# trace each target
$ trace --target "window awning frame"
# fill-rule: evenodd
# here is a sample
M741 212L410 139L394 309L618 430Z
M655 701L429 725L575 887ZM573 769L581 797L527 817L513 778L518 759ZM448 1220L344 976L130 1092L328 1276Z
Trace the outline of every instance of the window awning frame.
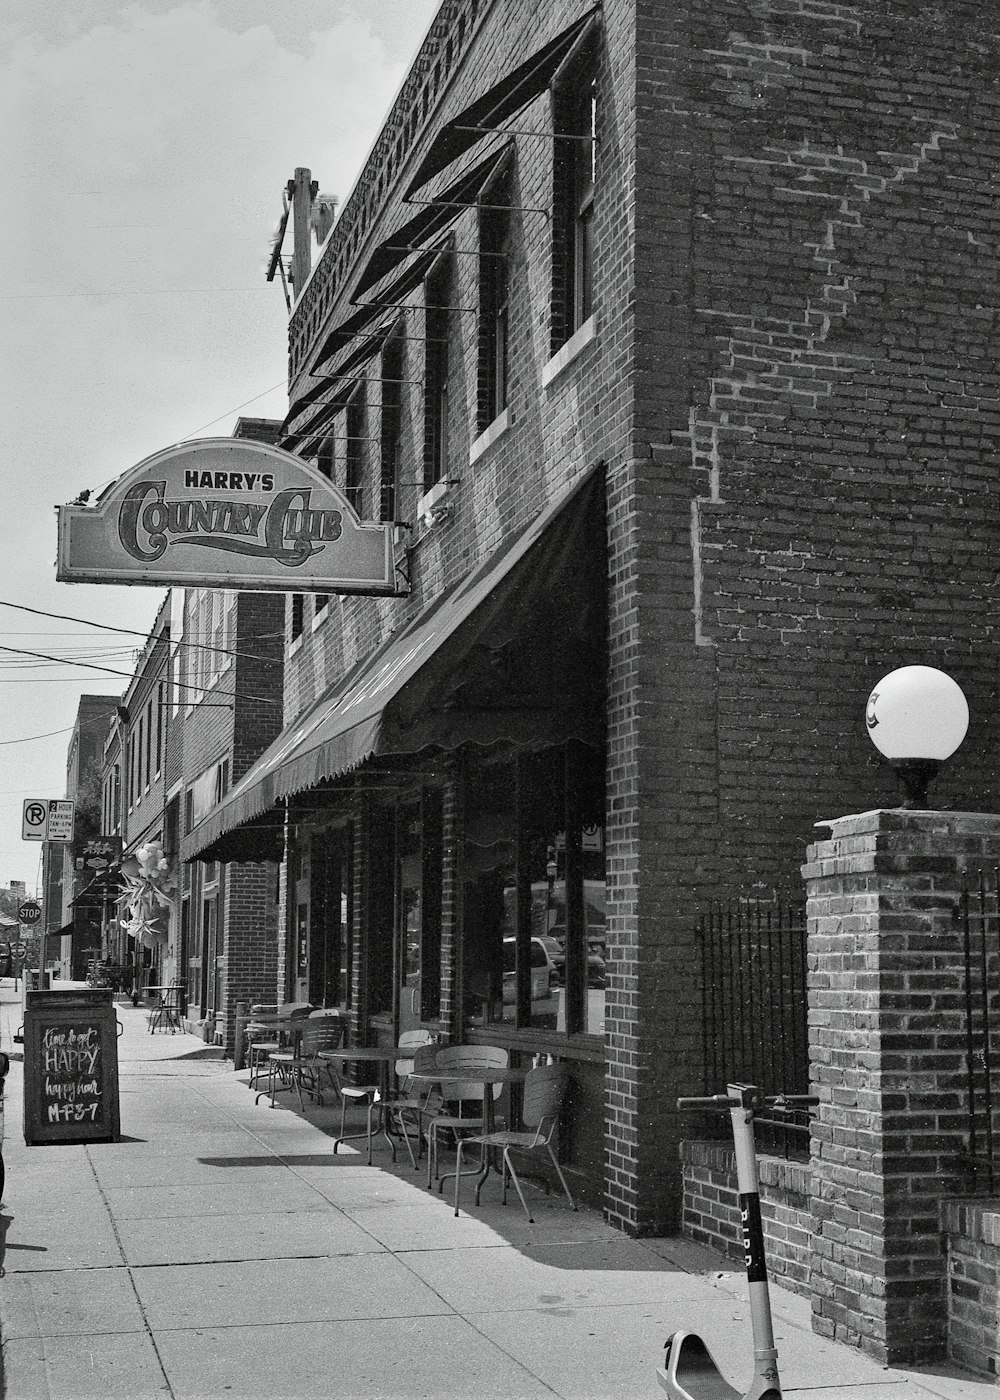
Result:
M596 6L535 52L526 60L439 129L410 182L403 197L405 201L487 134L498 131L506 120L515 115L546 90L596 29L600 6Z
M475 206L480 192L508 155L511 143L505 140L447 187L433 203L422 207L419 212L384 238L371 252L353 289L352 298L357 298L385 277L413 252L420 252L424 243L439 236L455 223L463 211Z

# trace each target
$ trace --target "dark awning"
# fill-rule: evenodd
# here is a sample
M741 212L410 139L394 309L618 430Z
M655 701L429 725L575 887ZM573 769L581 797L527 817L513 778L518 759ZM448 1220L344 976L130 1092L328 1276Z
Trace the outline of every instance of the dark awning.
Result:
M433 238L451 226L463 211L474 204L483 188L506 156L510 143L506 141L501 148L493 151L435 197L435 203L424 207L418 214L391 233L371 252L352 295L357 297L388 274L414 251L420 250L427 240Z
M519 111L546 89L577 41L594 22L597 11L597 7L547 43L438 131L407 189L404 199L408 199L418 189L482 138L485 129L493 130Z
M369 759L454 749L464 744L553 745L574 737L597 745L603 738L606 702L606 552L603 471L595 467L505 545L502 550L418 616L284 730L218 806L183 840L183 858L264 859L278 840L274 808L284 798L353 770ZM253 822L241 853L235 830Z

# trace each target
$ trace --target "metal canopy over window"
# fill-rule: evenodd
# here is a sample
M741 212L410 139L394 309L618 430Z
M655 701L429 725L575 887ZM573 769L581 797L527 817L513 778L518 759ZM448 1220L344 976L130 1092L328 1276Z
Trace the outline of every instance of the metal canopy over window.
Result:
M382 279L414 251L422 251L421 245L428 239L435 237L453 224L464 210L475 203L481 191L508 153L511 144L506 141L499 150L494 150L438 195L431 204L384 239L373 251L363 269L353 294L355 298Z
M315 356L316 374L324 361L348 344L378 317L395 304L399 303L421 284L428 270L445 245L444 239L435 246L427 250L379 293L372 303L363 305L328 334ZM284 433L297 416L319 400L329 387L327 383L320 383L298 398L291 406L282 426ZM348 373L342 364L337 370L341 373Z
M523 108L547 88L574 47L595 24L597 12L596 7L558 35L441 128L434 138L407 189L404 199L408 199L422 186L481 139L485 132L496 128Z
M368 363L382 348L392 332L393 326L385 326L367 336L335 369L323 377L326 381L313 389L292 407L285 422L290 423L325 394L332 393L332 397L323 400L319 405L319 410L296 432L286 433L286 437L295 438L312 437L327 422L345 407L357 388L355 372Z
M573 738L595 745L603 741L606 700L606 556L603 470L594 468L478 569L435 602L284 730L228 795L184 841L184 858L261 859L262 818L286 797L356 769L368 759L454 749L464 744L545 747ZM236 829L247 827L243 853Z

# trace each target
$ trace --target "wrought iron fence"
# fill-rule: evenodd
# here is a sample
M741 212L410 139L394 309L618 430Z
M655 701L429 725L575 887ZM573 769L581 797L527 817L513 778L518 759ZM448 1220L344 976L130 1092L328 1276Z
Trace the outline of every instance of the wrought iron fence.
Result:
M703 964L705 1092L724 1092L727 1082L755 1083L765 1094L805 1095L809 1090L806 978L806 919L804 907L774 897L713 901L697 924ZM797 1156L807 1150L807 1122L770 1124L760 1118L759 1140L765 1149Z
M965 1165L972 1189L993 1192L1000 1177L995 1120L997 1097L998 1048L993 1022L1000 1007L1000 872L994 869L967 880L962 890L961 907L964 960L964 992L967 1128Z

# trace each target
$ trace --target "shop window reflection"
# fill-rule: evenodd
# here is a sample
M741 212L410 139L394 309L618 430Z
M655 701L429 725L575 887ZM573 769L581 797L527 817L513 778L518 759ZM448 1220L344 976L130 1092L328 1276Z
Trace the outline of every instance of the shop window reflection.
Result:
M464 1016L474 1024L501 1023L543 1031L603 1033L605 1012L605 880L603 826L603 774L595 770L581 777L559 749L521 759L519 772L513 761L471 772L466 794L464 985ZM574 813L580 823L567 854L566 819ZM518 960L519 902L523 900L525 915L520 919L521 956ZM568 957L567 939L578 940ZM572 897L567 901L567 877Z
M403 809L400 814L399 843L401 956L400 1032L419 1027L421 1015L420 997L422 962L422 859L420 808L416 806Z

